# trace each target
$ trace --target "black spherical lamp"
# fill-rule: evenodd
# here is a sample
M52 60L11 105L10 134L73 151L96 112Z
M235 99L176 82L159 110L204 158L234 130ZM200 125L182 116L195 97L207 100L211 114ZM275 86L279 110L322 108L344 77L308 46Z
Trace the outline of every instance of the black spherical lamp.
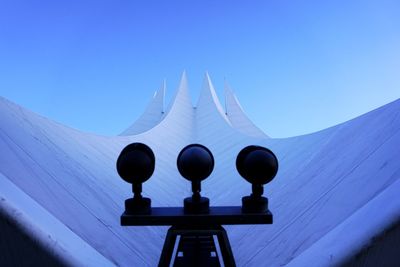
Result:
M191 181L192 185L193 196L184 199L184 211L187 213L205 213L209 211L209 199L200 195L201 189L201 181L205 179L212 173L214 166L214 158L210 150L206 147L202 145L198 144L191 144L182 149L178 156L177 161L177 166L180 173L187 180Z
M137 214L147 214L151 212L151 199L142 197L141 193L142 191L142 184L152 176L155 168L155 157L153 151L146 145L142 143L132 143L127 146L121 151L116 164L117 171L121 178L125 181L132 184L132 189L135 197L125 200L125 208L127 212Z
M262 196L263 194L263 185L270 182L276 176L278 169L278 160L272 151L264 147L251 145L246 147L239 152L236 161L236 167L240 175L246 180L252 184L252 194L242 198L242 211L246 213L252 213L265 212L268 208L268 199Z

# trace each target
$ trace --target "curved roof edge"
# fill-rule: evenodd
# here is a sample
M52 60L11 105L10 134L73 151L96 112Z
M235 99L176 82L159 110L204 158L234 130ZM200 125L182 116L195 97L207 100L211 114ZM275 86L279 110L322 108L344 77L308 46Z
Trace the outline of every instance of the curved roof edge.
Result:
M166 116L165 117L176 110L184 110L182 111L192 110L193 108L189 92L187 78L186 71L184 71L181 77L180 83L177 90L176 91L175 95L171 101L166 112Z
M202 89L196 107L193 107L189 92L186 72L184 71L179 85L174 96L166 110L164 109L165 87L165 82L160 90L156 92L152 100L145 111L140 118L127 129L119 135L124 136L141 134L150 130L158 125L170 120L177 121L189 128L196 127L200 129L206 125L211 121L222 127L228 127L250 137L259 138L268 138L268 136L253 123L245 114L232 90L225 84L225 101L226 111L223 107L220 102L208 73L206 72L203 83Z
M400 180L397 180L377 196L363 206L347 219L298 256L293 259L287 266L310 266L311 261L313 266L340 266L345 263L348 259L354 256L367 244L371 243L374 237L378 236L394 224L399 223L400 217L400 198L397 196L400 191ZM368 223L364 222L368 219Z
M226 116L226 115L217 95L211 80L208 73L206 73L204 78L203 85L197 104L196 108L197 112L202 113L214 113L213 110L215 110L220 117L225 120L225 121L228 125L232 125Z
M0 196L3 201L0 201L0 212L2 213L19 227L23 231L27 234L35 241L39 243L49 253L61 262L71 266L113 266L115 265L102 255L95 249L83 240L19 188L10 181L7 177L0 173Z
M160 89L155 92L153 98L147 107L144 113L129 127L120 134L122 136L139 134L148 130L152 128L158 124L162 120L164 113L164 103L166 86L166 82L164 81Z
M238 130L250 136L259 138L263 138L268 137L265 133L256 126L247 116L244 112L236 96L233 91L229 86L227 82L225 82L224 90L225 94L226 115L230 122L233 127Z

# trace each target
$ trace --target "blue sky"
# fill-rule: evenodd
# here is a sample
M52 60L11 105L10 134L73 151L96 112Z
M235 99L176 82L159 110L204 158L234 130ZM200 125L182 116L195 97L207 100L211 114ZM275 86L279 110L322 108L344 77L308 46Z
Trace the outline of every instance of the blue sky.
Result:
M310 133L350 119L394 100L400 98L400 1L392 1L173 1L36 1L0 0L0 95L49 118L78 129L109 135L118 134L138 118L163 80L167 81L167 99L170 99L177 87L182 71L187 71L193 103L197 101L205 71L209 72L218 93L222 98L224 78L230 83L249 117L270 136L281 137Z

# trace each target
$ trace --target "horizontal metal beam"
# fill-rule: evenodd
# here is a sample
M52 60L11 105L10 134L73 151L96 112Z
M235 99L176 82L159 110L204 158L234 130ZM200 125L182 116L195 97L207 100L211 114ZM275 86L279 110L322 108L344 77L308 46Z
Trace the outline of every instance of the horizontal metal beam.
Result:
M233 225L256 224L272 224L273 220L273 217L270 211L262 213L243 213L241 207L242 206L226 206L222 207L210 207L209 213L193 214L185 213L183 207L153 207L151 214L131 214L124 212L121 216L121 226L156 226L179 225L194 225L198 226L217 225Z

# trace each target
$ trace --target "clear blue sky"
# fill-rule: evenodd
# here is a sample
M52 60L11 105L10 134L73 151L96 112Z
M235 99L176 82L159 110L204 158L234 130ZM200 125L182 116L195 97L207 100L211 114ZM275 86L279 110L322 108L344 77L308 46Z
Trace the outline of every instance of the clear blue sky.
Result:
M193 102L197 101L205 71L209 72L218 93L222 97L225 76L249 117L268 134L274 137L290 136L312 132L345 121L396 99L400 97L400 1L367 1L148 1L34 1L0 0L0 95L45 116L78 129L109 135L117 134L138 118L163 80L167 79L168 99L174 94L183 70L187 71Z

